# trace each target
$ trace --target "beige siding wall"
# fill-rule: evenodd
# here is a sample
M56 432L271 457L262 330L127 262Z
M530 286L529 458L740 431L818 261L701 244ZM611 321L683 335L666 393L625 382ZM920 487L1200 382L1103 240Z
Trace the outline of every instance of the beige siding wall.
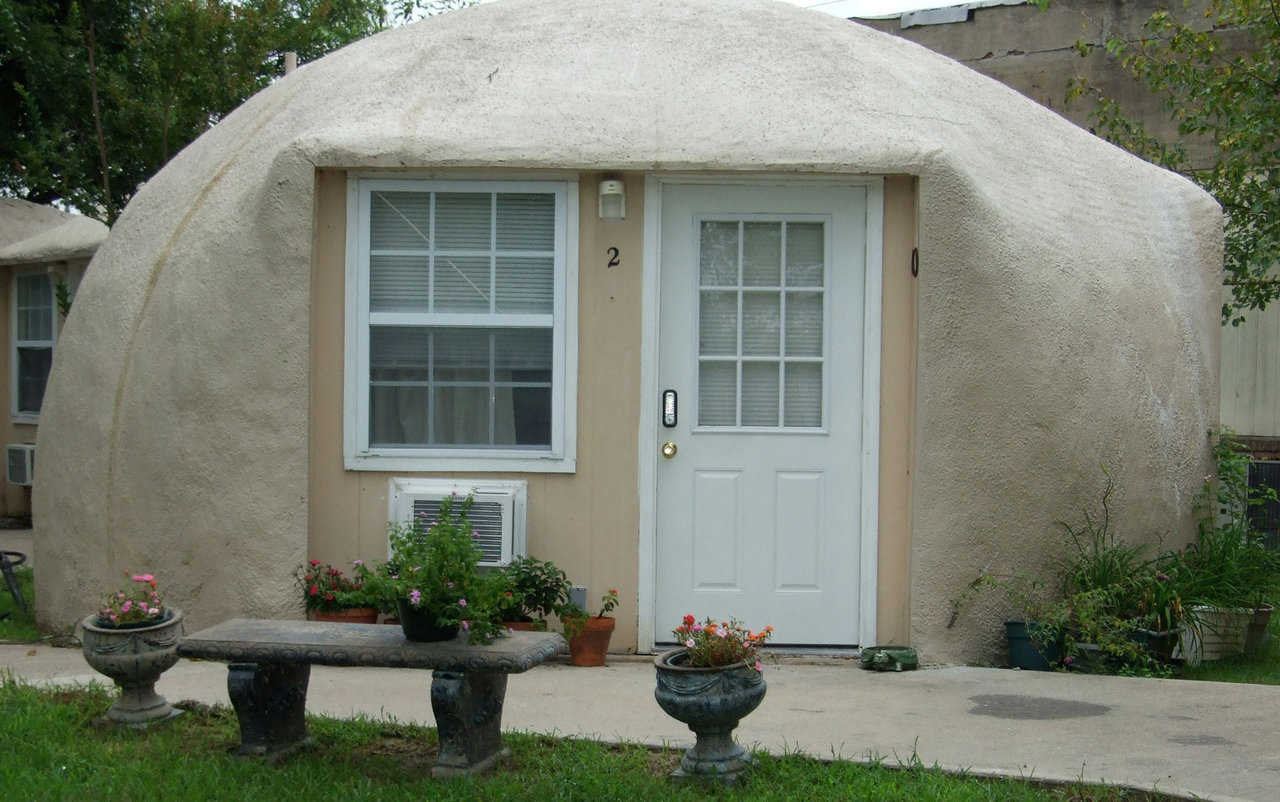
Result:
M526 479L528 483L528 553L554 561L595 597L616 587L622 598L612 650L635 651L638 625L638 426L640 395L640 338L644 175L627 173L627 220L607 223L598 220L596 191L601 175L585 172L579 176L578 427L577 468L574 474L424 474L420 475ZM311 364L309 556L339 565L358 559L384 559L389 479L402 473L344 470L342 453L345 285L346 173L320 169L317 173L311 319ZM915 233L915 187L912 178L889 178L886 184L884 307L878 625L881 642L905 642L909 628L908 588L910 533L909 510L914 393L914 283L908 271ZM609 270L606 265L606 248L619 247L622 265Z
M14 277L20 273L53 271L56 277L61 276L75 286L83 272L87 261L77 260L72 262L58 262L51 265L42 263L10 266L0 269L0 331L4 332L4 347L0 349L0 381L7 390L3 395L3 408L0 412L3 422L0 426L0 444L35 444L38 427L34 424L15 421L13 416L14 396L13 362L14 358L13 297ZM7 480L7 470L0 464L0 515L22 515L30 512L30 489L23 486L10 485ZM55 324L60 332L65 321L55 313Z
M527 544L530 555L555 561L576 583L587 586L593 599L613 587L621 592L613 647L633 650L636 644L638 555L637 436L640 365L641 248L643 225L643 177L627 174L627 220L606 223L598 220L596 191L601 175L583 173L579 182L578 421L577 470L572 474L425 474L421 475L505 478L514 476L528 480ZM345 247L345 173L321 170L317 175L312 320L312 402L309 553L315 558L340 564L356 559L385 559L388 479L407 474L344 470L342 448L344 271ZM623 264L607 269L605 248L618 246Z
M1280 437L1280 304L1272 304L1267 310L1250 312L1242 326L1224 326L1222 339L1221 390L1221 422L1240 434L1261 437Z

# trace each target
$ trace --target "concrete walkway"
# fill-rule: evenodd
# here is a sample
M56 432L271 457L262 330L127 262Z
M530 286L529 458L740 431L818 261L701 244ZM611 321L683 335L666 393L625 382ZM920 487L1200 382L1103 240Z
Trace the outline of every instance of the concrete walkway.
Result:
M819 757L882 758L891 765L917 757L927 766L1019 777L1113 783L1214 800L1280 800L1280 687L950 667L897 674L863 672L853 660L785 660L765 668L769 690L760 708L745 719L737 732L739 741L775 752L800 751ZM605 668L579 668L553 663L510 678L504 717L505 728L649 744L691 745L692 733L660 711L653 699L654 673L650 660L618 656ZM388 669L314 667L311 673L308 711L336 716L394 714L397 719L432 724L428 672ZM33 683L70 684L106 679L89 670L78 650L26 645L0 645L0 666ZM226 671L222 664L183 661L165 674L157 689L169 699L227 704Z

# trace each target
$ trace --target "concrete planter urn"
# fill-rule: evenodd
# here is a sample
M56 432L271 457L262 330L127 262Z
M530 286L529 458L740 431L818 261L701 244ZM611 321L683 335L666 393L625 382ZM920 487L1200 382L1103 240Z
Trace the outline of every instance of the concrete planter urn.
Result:
M183 611L169 606L169 618L158 623L139 626L103 627L98 625L98 614L91 614L81 622L83 655L91 667L112 679L120 688L120 695L107 712L109 721L133 725L143 725L178 715L164 697L157 694L154 687L161 674L178 662L177 647L183 633Z
M766 686L763 674L746 661L719 667L689 667L686 649L677 649L660 654L655 660L657 679L655 698L665 712L689 726L696 736L696 744L686 752L679 768L670 775L676 778L698 778L735 784L751 763L747 753L731 736L741 719L755 709L765 696Z

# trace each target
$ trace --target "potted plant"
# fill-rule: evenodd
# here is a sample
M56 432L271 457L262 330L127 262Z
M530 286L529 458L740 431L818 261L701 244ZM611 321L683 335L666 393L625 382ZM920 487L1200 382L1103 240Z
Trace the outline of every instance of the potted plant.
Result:
M347 577L338 569L313 558L295 570L295 577L303 596L309 620L348 623L375 623L379 612L378 606L366 586L372 574L360 559L353 562L353 576Z
M455 495L442 499L437 517L432 521L424 514L409 521L388 523L388 532L392 555L390 560L379 569L380 578L375 583L385 601L394 601L406 639L416 641L449 640L463 630L471 643L485 643L500 633L495 610L491 602L493 581L482 577L476 569L483 554L474 541L467 514L473 502L472 495L460 499Z
M183 614L180 609L165 605L160 596L154 576L148 573L135 574L125 573L131 579L125 587L108 595L101 609L81 622L83 655L91 667L112 679L120 689L120 695L106 713L109 721L141 726L178 715L165 698L155 692L155 684L162 673L178 661L177 646L183 631Z
M595 667L605 665L608 647L616 623L615 619L607 614L615 608L618 602L618 591L612 588L603 596L600 612L595 616L588 616L587 612L572 604L566 604L558 613L563 623L565 635L568 640L571 662L574 666Z
M1111 521L1111 499L1115 488L1112 476L1103 468L1106 481L1099 514L1084 510L1082 524L1059 523L1070 547L1059 578L1048 580L1020 577L997 578L983 572L954 604L952 624L966 596L990 586L1001 588L1009 599L1027 613L1025 620L1005 621L1011 666L1044 671L1058 666L1096 671L1130 670L1139 673L1165 673L1183 614L1181 585L1169 576L1165 558L1147 559L1145 544L1127 544L1116 537Z
M672 633L681 647L661 654L655 660L657 679L655 698L665 712L688 725L696 737L695 745L687 751L673 777L689 777L718 780L734 784L750 763L745 750L733 740L732 733L741 719L757 707L765 695L766 686L757 652L774 631L768 626L758 632L748 631L736 620L716 622L712 617L699 624L692 615L687 615Z
M1217 470L1206 478L1195 508L1200 512L1196 542L1169 557L1169 570L1177 572L1185 586L1189 610L1183 630L1182 652L1190 663L1216 659L1257 647L1265 633L1275 600L1280 594L1280 555L1265 548L1261 534L1254 528L1248 514L1251 507L1277 499L1274 488L1250 488L1248 481L1249 456L1245 448L1234 438L1234 433L1225 429L1218 432L1212 451Z
M571 585L565 572L549 561L542 561L529 556L519 556L495 573L499 617L505 627L512 629L546 631L546 617L568 607Z

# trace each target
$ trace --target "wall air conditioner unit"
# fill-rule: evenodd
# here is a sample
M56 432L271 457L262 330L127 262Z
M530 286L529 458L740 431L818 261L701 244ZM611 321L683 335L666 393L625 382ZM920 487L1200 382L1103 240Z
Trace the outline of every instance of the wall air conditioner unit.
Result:
M28 444L7 444L6 449L6 477L9 484L23 486L31 486L34 472L35 446Z
M474 493L474 502L468 515L477 544L483 553L480 565L490 567L506 565L515 557L526 554L526 528L527 482L522 480L449 480L406 478L393 478L390 483L389 504L389 520L405 522L425 513L429 522L438 516L441 499L455 493L461 498Z

